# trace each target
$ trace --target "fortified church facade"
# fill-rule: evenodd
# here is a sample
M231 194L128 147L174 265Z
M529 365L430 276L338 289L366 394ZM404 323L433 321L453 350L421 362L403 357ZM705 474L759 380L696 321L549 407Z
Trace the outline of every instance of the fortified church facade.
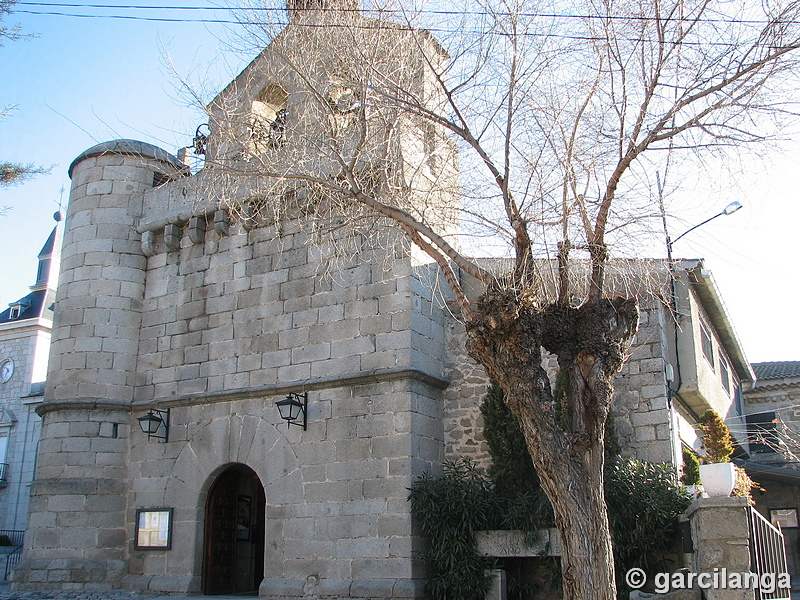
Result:
M46 393L39 409L43 422L24 558L13 575L13 589L136 589L163 592L241 593L258 590L262 597L415 598L424 596L423 564L416 556L423 549L410 517L408 489L414 478L442 463L445 374L445 317L441 306L432 307L430 288L420 280L429 269L392 244L327 268L322 245L311 242L297 218L270 225L247 217L244 208L254 192L245 189L230 211L219 207L223 191L213 164L232 148L216 133L225 131L234 112L260 119L267 135L247 138L279 162L308 140L311 102L283 58L286 47L307 44L309 57L325 28L304 26L311 20L328 23L336 13L305 9L211 104L206 167L195 176L177 158L154 146L126 139L100 144L79 155L69 169L72 185L66 220ZM426 63L403 50L417 33L398 32L386 51L417 63L408 72L424 87ZM275 404L289 396L307 398L307 428L287 424ZM404 146L414 147L419 131L397 144L397 165L409 159ZM161 418L150 435L143 432L140 417ZM445 57L430 37L421 36L436 56ZM321 63L318 77L329 77Z
M424 598L424 542L411 518L408 488L417 477L459 454L486 460L478 406L488 384L482 370L465 356L463 328L448 306L433 295L435 270L390 236L357 255L328 261L331 240L311 238L300 215L266 219L250 211L256 197L263 203L258 180L231 188L217 165L226 157L260 153L276 174L314 153L313 98L284 60L288 47L295 57L317 57L315 81L321 90L328 86L335 125L345 124L358 103L319 50L320 40L338 28L318 26L338 17L336 11L292 10L290 24L211 104L205 168L192 176L184 163L157 147L126 139L100 144L80 154L69 168L72 186L66 220L45 396L37 410L43 420L24 556L13 575L12 589L130 589L157 592L258 593L263 598ZM697 314L704 317L714 349L727 358L734 387L752 376L701 262L680 273L677 301L685 316L679 336L662 301L646 303L635 353L623 372L615 411L618 434L630 453L654 461L679 462L681 444L698 445L690 421L709 402L694 366L703 360ZM419 149L445 133L407 126L401 135L374 135L375 154L391 155L395 173L422 173L408 204L444 220L458 199L419 182L457 181L455 149L442 142L435 159L421 162ZM430 35L387 27L392 42L371 67L408 73L407 84L436 111L441 103L431 84L430 64L447 58ZM305 418L288 425L276 405L288 397L307 407ZM251 132L237 147L230 115L240 115ZM685 351L679 382L667 365ZM681 407L674 385L690 388ZM720 392L715 401L726 412L731 400ZM321 165L319 173L335 177L336 165ZM379 23L363 20L364 32Z

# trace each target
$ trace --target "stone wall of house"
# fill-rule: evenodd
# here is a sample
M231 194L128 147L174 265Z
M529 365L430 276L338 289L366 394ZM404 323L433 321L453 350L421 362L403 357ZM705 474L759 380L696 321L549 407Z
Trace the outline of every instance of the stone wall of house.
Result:
M632 346L631 355L615 379L616 390L611 412L617 437L624 455L654 462L675 462L674 451L671 434L672 420L667 398L666 366L665 311L656 300L649 300L641 306L640 327ZM479 408L488 387L488 380L482 367L466 355L465 346L466 334L462 324L455 319L449 324L447 342L448 358L446 374L452 385L446 390L444 412L445 452L447 458L468 457L484 465L490 460L488 449L483 433L483 421ZM546 368L553 373L558 369L555 357L545 357Z
M154 153L106 152L98 150L80 157L70 170L73 182L65 228L60 277L55 306L50 360L44 403L37 409L43 417L35 480L31 490L30 519L23 560L15 571L13 586L22 589L108 589L119 585L126 572L128 530L125 519L128 485L128 423L134 387L146 263L134 225L142 212L141 193L154 185L154 172L176 170Z
M484 368L466 354L466 334L463 324L456 317L452 317L447 326L447 360L445 376L450 382L450 386L445 390L443 410L444 446L445 457L450 461L462 457L468 458L479 464L486 466L490 460L489 450L483 432L483 419L479 407L488 389L489 381Z
M155 238L156 252L148 261L135 407L172 406L170 444L148 444L140 437L132 443L130 466L135 487L127 517L131 523L137 507L161 505L176 507L177 531L194 553L148 553L137 560L132 586L171 592L200 589L202 500L214 478L226 464L243 463L258 473L267 497L266 575L260 592L268 597L300 597L307 577L317 578L316 594L334 596L411 598L423 594L424 580L418 556L421 540L413 530L407 496L412 480L442 461L441 393L444 386L444 316L433 300L427 267L406 258L395 259L389 272L375 250L339 262L336 271L322 271L320 248L310 244L300 228L284 223L279 237L274 226L246 230L235 222L225 237L210 229L199 244L182 235L179 250L165 248L160 234ZM308 431L284 425L273 403L290 391L309 392Z
M174 506L175 522L174 539L181 540L182 550L131 554L129 584L133 588L177 592L199 589L203 547L203 506L211 484L226 465L244 464L256 471L267 497L265 575L260 594L268 598L301 597L304 582L312 575L319 579L316 591L320 596L358 598L365 597L414 598L424 593L423 565L418 559L422 541L412 528L407 497L411 480L440 459L441 435L438 431L441 392L427 383L413 378L383 379L377 375L371 381L343 380L312 388L308 431L284 425L277 417L274 402L283 396L276 394L210 403L173 405L170 444L134 443L131 454L131 473L134 484L127 520L133 522L136 507Z
M230 236L220 236L210 229L202 242L195 244L184 234L179 251L168 251L157 237L158 252L148 260L136 388L137 402L283 383L302 382L378 370L414 367L441 378L443 324L441 314L430 309L430 291L421 283L410 260L396 260L390 273L384 270L375 250L366 249L364 254L347 261L334 272L325 273L318 257L320 249L308 244L306 234L290 224L283 224L279 235L275 226L246 231L237 226Z
M665 370L667 362L666 310L655 298L645 298L640 305L640 326L632 344L630 356L615 379L615 394L610 415L613 419L617 437L624 455L651 462L676 462L672 430L672 415L668 402L668 392Z

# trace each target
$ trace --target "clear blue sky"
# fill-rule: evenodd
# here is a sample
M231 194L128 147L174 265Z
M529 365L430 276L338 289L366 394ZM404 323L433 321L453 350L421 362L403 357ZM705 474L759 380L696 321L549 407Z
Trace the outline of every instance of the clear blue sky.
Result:
M204 11L74 8L18 3L4 21L5 26L20 24L23 33L36 34L34 38L5 42L0 49L0 107L16 107L0 124L0 160L53 167L50 175L40 176L24 184L0 190L0 207L11 207L0 219L0 244L5 254L0 272L0 307L25 295L36 274L36 256L53 226L52 214L57 210L62 197L65 204L69 194L68 164L81 152L99 142L120 138L131 138L149 142L175 154L178 148L190 144L197 126L205 121L201 113L188 105L166 63L172 60L178 73L217 91L250 57L241 57L224 50L232 26L186 20L232 20L227 10L212 10L215 6L206 0L166 3L154 0L77 2L67 0L69 4L83 5L92 4L152 6L168 5L209 7ZM86 18L46 14L32 15L24 11L105 16ZM173 19L185 22L139 21L146 18ZM107 18L112 15L133 16L138 20Z
M0 106L16 105L16 110L0 123L0 159L54 167L51 174L0 192L0 205L11 208L0 220L0 307L25 295L36 276L36 256L53 226L52 214L58 209L62 186L66 203L70 183L65 170L78 154L97 143L118 138L133 138L152 143L172 152L189 143L203 116L182 99L176 79L165 65L169 55L178 72L196 82L205 82L207 91L218 91L251 58L225 50L236 27L222 24L74 17L16 12L5 19L5 25L20 23L24 32L38 34L37 38L7 43L0 49ZM770 152L761 159L718 172L688 174L689 185L674 202L673 238L736 199L746 205L739 213L717 219L675 244L674 256L704 257L714 275L750 361L800 360L800 319L797 306L800 293L800 167L800 143L790 142L783 153ZM145 10L54 7L20 3L15 8L20 11L135 16L141 18L231 20L227 10ZM136 6L215 7L205 0L167 3L150 0L137 0ZM129 3L107 0L101 4L124 6Z

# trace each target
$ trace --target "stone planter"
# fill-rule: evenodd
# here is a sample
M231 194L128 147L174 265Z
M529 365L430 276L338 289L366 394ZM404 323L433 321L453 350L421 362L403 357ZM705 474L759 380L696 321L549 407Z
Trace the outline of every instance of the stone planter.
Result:
M734 488L736 481L736 473L734 463L717 463L700 465L700 476L704 491L711 497L729 497Z

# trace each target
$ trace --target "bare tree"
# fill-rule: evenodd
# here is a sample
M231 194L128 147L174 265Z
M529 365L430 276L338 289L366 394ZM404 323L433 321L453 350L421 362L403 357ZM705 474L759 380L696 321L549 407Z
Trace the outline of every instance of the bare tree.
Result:
M0 45L2 45L2 41L4 38L13 40L20 38L19 27L16 26L9 28L0 24ZM0 19L11 12L11 8L15 2L11 0L0 0Z
M629 243L641 220L659 208L647 185L651 174L685 152L691 156L761 142L775 133L774 123L791 113L789 87L798 43L799 3L698 0L594 0L550 6L531 0L501 0L442 9L376 6L363 13L346 0L296 0L289 5L290 24L258 6L244 16L257 43L270 45L208 108L211 128L202 179L228 184L219 201L249 220L297 219L317 237L342 228L359 235L325 236L359 250L368 235L392 230L437 264L456 301L468 333L468 351L504 389L506 401L518 418L545 491L551 501L564 547L562 562L565 599L615 598L612 552L603 493L604 432L613 392L612 379L624 363L638 325L637 298L609 284L610 258L637 252ZM554 384L541 364L544 351L557 356L560 374ZM505 268L474 259L490 250ZM472 295L464 281L480 281L482 293Z
M49 172L50 170L30 164L25 164L13 163L6 161L0 161L0 188L13 185L21 182L35 175ZM17 40L24 37L20 32L18 26L14 26L9 28L0 24L0 47L4 39ZM5 15L10 13L14 2L10 0L0 0L0 22ZM6 116L10 111L11 107L6 107L0 110L0 120Z

